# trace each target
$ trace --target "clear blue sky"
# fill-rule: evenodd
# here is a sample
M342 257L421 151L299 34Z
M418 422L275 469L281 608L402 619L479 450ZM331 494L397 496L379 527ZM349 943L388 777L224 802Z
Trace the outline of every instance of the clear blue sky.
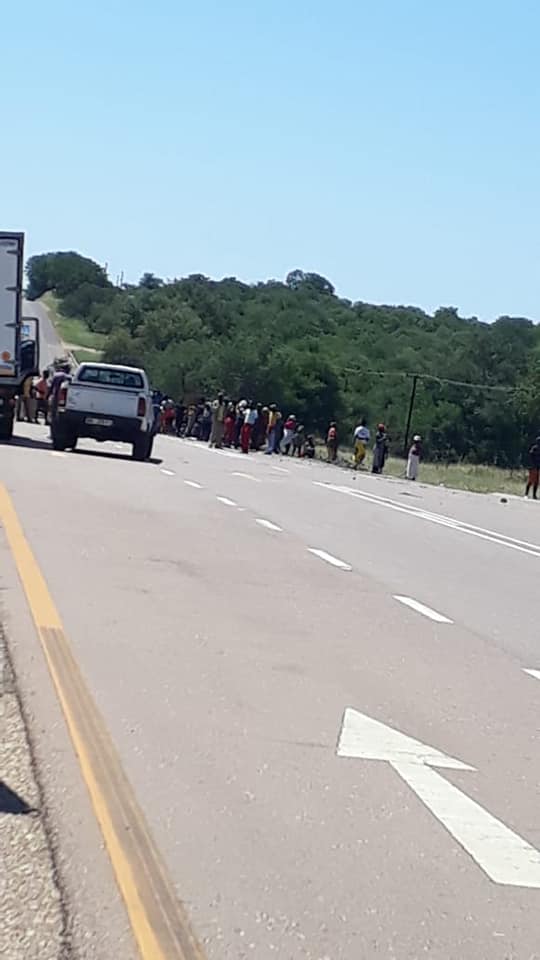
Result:
M146 269L168 278L198 271L215 277L234 275L248 281L283 276L295 266L325 274L343 296L375 302L417 304L431 310L444 303L487 320L506 313L540 319L540 6L537 0L270 0L98 0L27 0L2 5L0 43L2 86L0 173L1 228L26 230L28 253L73 248L109 265L111 275L136 280Z

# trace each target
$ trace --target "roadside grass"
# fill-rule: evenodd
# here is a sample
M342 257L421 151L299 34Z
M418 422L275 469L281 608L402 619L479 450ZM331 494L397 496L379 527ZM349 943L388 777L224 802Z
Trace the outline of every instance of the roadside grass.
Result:
M75 347L72 351L76 359L79 363L90 362L98 363L102 361L103 351L82 349Z
M46 293L41 299L48 310L50 318L63 342L71 348L79 361L81 349L90 351L95 350L102 351L106 340L105 335L91 331L81 319L65 317L60 313L57 298L51 293ZM95 353L83 359L101 359Z
M425 461L420 464L418 482L479 493L504 493L512 495L523 496L526 482L526 471L522 469L510 470L488 465L477 465L462 463L445 464ZM391 456L386 460L384 475L400 478L405 478L406 460ZM343 448L340 450L339 465L352 470L353 464L353 452ZM371 458L369 454L364 468L357 472L361 474L371 470ZM322 445L317 451L318 458L326 460L326 450Z

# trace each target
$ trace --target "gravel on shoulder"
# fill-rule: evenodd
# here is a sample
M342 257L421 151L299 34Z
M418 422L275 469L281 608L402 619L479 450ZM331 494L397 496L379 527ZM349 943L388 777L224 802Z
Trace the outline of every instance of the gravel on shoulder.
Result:
M31 747L3 634L0 628L0 955L3 960L68 960L70 954L65 910L57 878L53 851L48 835L42 797L32 758Z

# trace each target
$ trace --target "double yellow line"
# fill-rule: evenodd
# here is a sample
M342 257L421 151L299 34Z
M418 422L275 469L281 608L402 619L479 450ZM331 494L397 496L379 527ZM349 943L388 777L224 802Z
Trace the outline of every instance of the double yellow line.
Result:
M110 736L86 686L46 583L24 533L7 490L0 484L0 522L3 526L22 582L54 685L104 839L142 960L205 960L205 956L192 931L185 909L178 901L164 865L150 834L143 814L123 770Z

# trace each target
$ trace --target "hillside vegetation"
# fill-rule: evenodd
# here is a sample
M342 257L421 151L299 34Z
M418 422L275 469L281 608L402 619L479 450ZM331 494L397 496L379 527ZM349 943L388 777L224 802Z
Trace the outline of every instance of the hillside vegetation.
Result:
M323 431L330 419L338 419L345 440L362 414L372 426L381 420L386 424L395 452L402 447L413 374L420 374L411 429L425 437L426 455L435 460L492 463L507 467L520 465L532 438L540 431L540 329L526 318L501 317L491 324L459 316L455 307L442 307L432 316L413 306L374 306L337 297L330 282L320 275L293 270L283 282L271 281L249 285L230 277L217 282L199 274L167 283L146 273L138 285L113 286L102 267L74 252L46 254L31 258L27 266L29 298L39 297L50 290L60 299L61 313L84 324L85 329L101 336L104 360L145 365L155 385L177 399L188 400L223 389L233 398L246 397L277 402L287 414L293 411L313 429Z

